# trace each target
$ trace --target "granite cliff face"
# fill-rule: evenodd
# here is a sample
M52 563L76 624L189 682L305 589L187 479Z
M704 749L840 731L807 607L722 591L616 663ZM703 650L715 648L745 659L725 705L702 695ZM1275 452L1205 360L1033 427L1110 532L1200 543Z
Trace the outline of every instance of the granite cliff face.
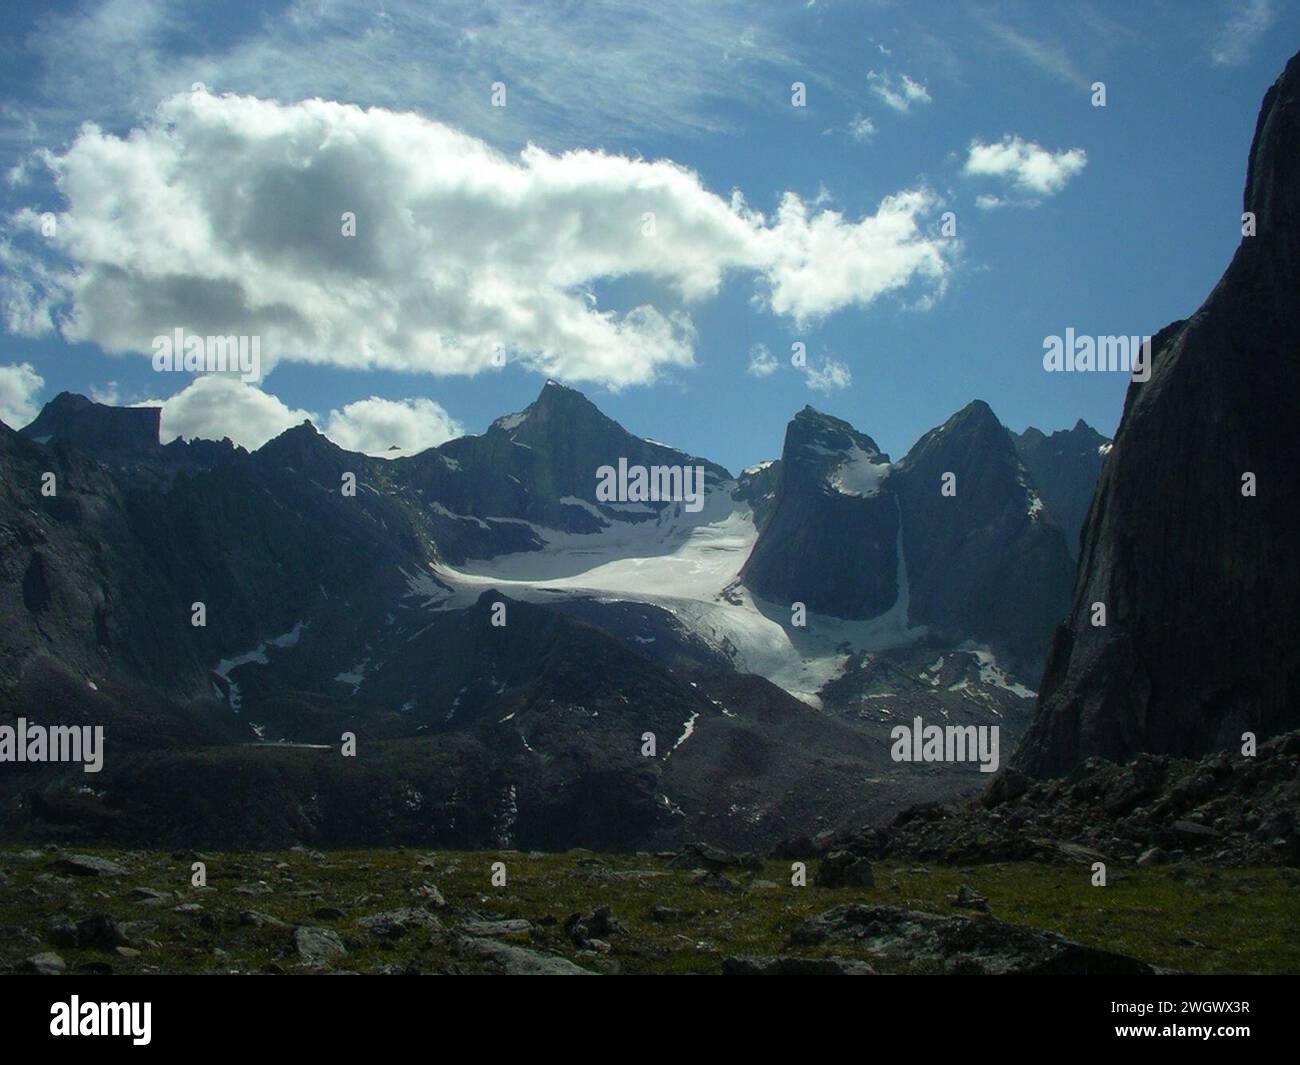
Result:
M73 444L92 454L108 452L115 454L149 454L158 451L161 407L116 407L94 402L81 395L63 392L46 405L34 421L21 430L22 435L42 443L61 442Z
M1073 607L1055 637L1035 721L1016 758L1020 766L1040 776L1062 773L1093 754L1121 761L1139 752L1192 756L1240 746L1245 730L1264 738L1300 725L1300 421L1300 58L1296 56L1264 98L1249 159L1243 209L1255 217L1256 235L1244 236L1226 274L1191 319L1167 327L1153 340L1154 364L1150 381L1130 384L1122 419L1084 530ZM1105 626L1091 624L1097 602L1105 606Z
M788 425L782 457L772 487L775 502L742 575L763 597L782 602L804 602L809 611L860 620L886 612L898 595L897 572L898 509L893 494L882 490L891 472L889 456L882 453L871 438L854 430L848 423L805 407Z
M1072 558L1076 558L1082 529L1092 500L1105 456L1110 451L1110 441L1080 419L1072 429L1046 434L1032 426L1015 438L1016 448L1044 502L1064 531Z
M903 541L909 573L912 622L927 625L949 638L964 636L992 646L1026 675L1036 675L1044 659L1052 626L1066 608L1073 569L1063 531L1052 519L1015 450L1012 437L985 402L976 400L920 439L899 466L897 482L903 518ZM942 492L946 474L952 474L951 496Z
M741 484L756 508L761 508L760 536L742 576L748 587L771 602L804 602L809 611L847 618L875 618L896 607L907 612L901 623L928 627L936 638L950 645L968 640L989 645L1025 676L1036 676L1045 657L1052 629L1068 606L1073 567L1062 529L1055 523L1018 456L1013 439L985 402L975 401L921 438L902 461L892 464L870 439L844 422L807 408L790 423L781 460ZM943 491L947 474L952 474L950 494Z

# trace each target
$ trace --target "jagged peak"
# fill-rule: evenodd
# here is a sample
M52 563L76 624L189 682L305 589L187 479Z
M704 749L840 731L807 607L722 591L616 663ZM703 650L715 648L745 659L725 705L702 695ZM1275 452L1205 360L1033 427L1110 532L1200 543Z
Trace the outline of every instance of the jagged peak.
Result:
M256 449L255 454L274 454L292 449L302 450L309 449L322 453L342 453L346 450L341 448L318 430L309 418L304 421L283 431Z

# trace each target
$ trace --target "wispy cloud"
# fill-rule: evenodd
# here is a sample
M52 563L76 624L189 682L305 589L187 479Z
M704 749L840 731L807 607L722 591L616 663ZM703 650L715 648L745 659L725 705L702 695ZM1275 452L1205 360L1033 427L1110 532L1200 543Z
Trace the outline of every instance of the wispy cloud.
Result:
M650 5L627 0L592 0L576 6L561 0L482 0L474 4L430 4L423 0L331 0L292 0L282 13L232 17L231 32L212 45L207 9L177 0L92 0L66 13L44 15L24 45L37 64L31 99L4 120L11 142L35 137L56 144L87 118L111 129L134 124L163 98L201 81L215 93L233 92L291 101L316 97L417 112L458 125L495 144L633 143L651 133L710 134L729 127L736 100L755 99L797 67L781 17L757 19L746 5L663 0ZM505 107L492 106L492 84L499 81L507 88Z
M1231 5L1232 12L1211 51L1211 60L1216 65L1236 65L1246 61L1255 45L1274 23L1277 17L1277 8L1272 0L1235 0Z
M1059 42L1029 35L995 19L986 17L981 20L987 31L994 39L1012 53L1039 70L1058 80L1076 86L1088 86L1092 81L1085 76Z
M876 128L873 122L869 117L857 116L849 123L848 130L849 134L852 139L859 142L867 141L874 135Z
M765 377L775 372L779 367L779 361L764 344L755 344L750 350L750 356L747 371L750 375L758 377Z
M827 356L822 358L816 365L809 364L802 368L807 387L811 390L825 394L846 389L851 385L852 377L849 367L844 363Z
M883 74L872 70L868 75L871 91L894 111L905 114L915 106L931 103L931 97L925 85L913 79L904 73L896 77L887 73Z

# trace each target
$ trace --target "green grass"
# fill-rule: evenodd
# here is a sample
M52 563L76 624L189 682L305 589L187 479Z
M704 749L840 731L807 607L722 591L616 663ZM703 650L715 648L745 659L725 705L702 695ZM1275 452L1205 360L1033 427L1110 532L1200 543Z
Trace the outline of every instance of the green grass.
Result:
M1179 970L1198 973L1300 972L1300 941L1295 934L1300 902L1300 877L1292 870L1193 867L1112 868L1108 887L1094 888L1088 865L1005 864L959 867L890 862L875 865L877 886L870 890L790 887L790 863L770 860L759 874L728 874L742 882L767 879L778 886L729 894L693 883L690 872L669 870L665 859L623 855L424 852L412 849L327 852L323 862L303 852L206 854L208 887L190 887L191 857L152 852L86 850L124 863L132 872L126 877L66 877L52 870L53 854L23 858L25 847L0 850L0 963L8 967L41 950L56 950L74 973L89 963L110 963L114 972L197 973L302 969L289 930L240 925L239 911L258 910L288 923L334 928L350 951L335 967L365 973L393 964L423 972L480 970L454 950L454 936L413 932L391 943L381 942L355 922L368 914L421 903L414 891L424 882L439 887L448 905L437 915L450 933L468 912L530 920L534 929L513 941L566 956L585 967L627 973L712 973L726 956L741 954L853 955L845 945L790 949L789 936L803 920L839 903L865 901L953 914L949 899L963 882L988 897L992 914L1009 922L1056 931L1080 942ZM49 914L64 913L75 919L97 911L129 923L139 956L36 943ZM607 905L629 934L610 936L608 956L580 955L562 930L566 917ZM174 892L176 899L147 907L127 897L136 886ZM663 924L649 916L654 906L682 910L683 919ZM507 863L507 885L492 887L489 868L495 860ZM202 904L202 919L173 912L184 901ZM868 958L880 972L905 971L896 964ZM340 909L343 917L315 917L321 907Z

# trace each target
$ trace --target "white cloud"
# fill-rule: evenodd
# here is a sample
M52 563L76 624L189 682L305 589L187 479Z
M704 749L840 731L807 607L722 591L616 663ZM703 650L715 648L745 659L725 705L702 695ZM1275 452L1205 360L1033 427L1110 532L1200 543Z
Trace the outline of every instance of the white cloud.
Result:
M728 201L705 188L696 174L669 161L650 162L592 150L553 154L532 145L513 158L447 126L414 115L313 100L288 105L252 98L186 92L165 100L147 123L124 140L87 125L64 153L45 157L67 202L50 243L73 265L62 277L61 332L68 341L92 341L111 353L148 352L153 337L183 326L190 333L260 335L264 374L279 360L447 374L474 374L492 368L500 345L514 361L556 378L601 382L615 388L654 381L666 369L693 364L694 329L684 305L715 295L728 271L751 273L769 309L801 322L911 287L941 291L949 270L950 243L930 237L917 222L937 201L927 190L909 190L883 200L876 214L852 221L832 210L815 210L788 191L772 220L749 208L737 193ZM592 284L634 274L655 284L656 301L618 313L595 307ZM356 215L356 237L341 236L342 213ZM40 218L22 211L16 221L33 230Z
M867 74L871 89L888 107L900 113L908 113L914 105L930 104L931 97L925 85L902 73L898 78L888 74L882 74L872 71Z
M0 365L0 420L12 429L20 429L34 419L39 412L39 405L36 400L45 383L43 378L36 372L31 364L25 363Z
M853 140L861 142L867 140L875 133L876 128L873 122L869 117L857 116L849 124L849 133Z
M290 428L310 419L327 438L346 450L386 457L415 453L464 434L464 428L437 402L425 397L389 400L373 396L330 411L324 420L309 410L294 408L254 384L243 383L236 375L212 374L197 377L168 399L143 401L132 405L162 407L160 436L164 444L178 438L219 440L227 438L251 451ZM394 444L400 451L388 452Z
M464 429L438 403L423 397L394 401L372 396L366 399L347 404L341 410L332 410L322 426L322 432L334 442L345 449L383 457L394 457L398 454L416 453L464 434ZM395 445L400 451L390 453L389 449Z
M198 438L220 440L226 437L250 450L254 450L283 431L312 417L309 411L291 409L277 397L232 376L214 374L198 377L179 392L164 401L152 400L137 403L132 406L162 406L160 437L164 444L179 437L186 439Z
M747 371L751 376L762 377L768 376L779 368L779 364L776 358L764 344L755 344L750 350L750 358Z
M1212 62L1216 65L1236 65L1246 61L1258 40L1271 28L1277 17L1277 10L1272 0L1238 0L1231 5L1232 12L1211 53Z
M95 402L111 406L119 404L119 387L117 381L111 381L103 386L91 386L90 391L90 398Z
M982 210L993 210L1007 205L1008 202L1002 198L991 194L981 194L976 197L976 206Z
M1005 179L1021 192L1048 197L1058 192L1086 166L1087 158L1084 149L1075 148L1054 153L1020 137L1008 135L996 143L971 142L963 172L969 176L989 176Z
M791 192L785 195L778 210L775 225L757 234L766 246L770 307L778 314L791 316L800 324L852 305L865 307L884 294L902 290L915 280L925 289L941 294L951 267L950 258L957 251L955 243L927 235L917 222L940 207L938 196L926 189L915 189L884 198L876 214L853 224L831 209L810 215L806 204Z
M851 372L846 364L829 357L824 357L818 366L808 365L802 368L807 386L811 390L824 393L842 390L850 386L852 378Z

